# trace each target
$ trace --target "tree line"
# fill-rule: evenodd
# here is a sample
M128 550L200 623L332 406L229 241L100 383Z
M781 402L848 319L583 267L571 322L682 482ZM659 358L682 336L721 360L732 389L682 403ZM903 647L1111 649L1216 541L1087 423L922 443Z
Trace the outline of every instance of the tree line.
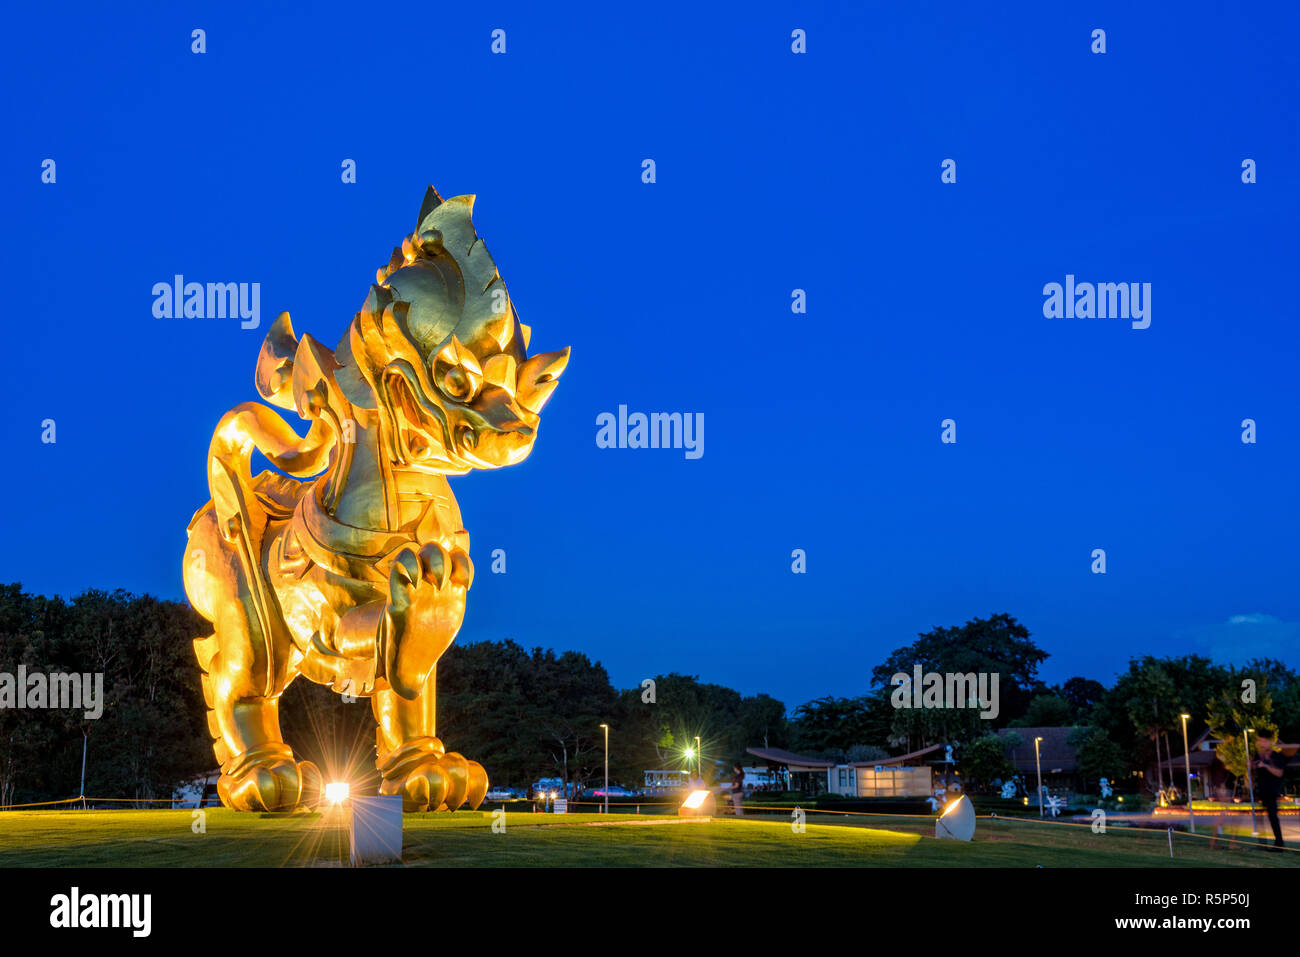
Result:
M1237 669L1199 656L1134 658L1110 686L1079 676L1049 687L1037 675L1047 655L1015 617L998 614L927 632L894 650L872 673L861 696L818 698L789 711L783 702L765 694L750 695L682 673L663 674L635 688L616 689L604 667L580 652L523 647L510 639L453 645L437 667L438 734L447 746L483 763L494 782L521 788L546 775L590 786L604 780L604 723L610 727L610 780L636 787L645 770L700 767L710 781L744 757L746 747L767 746L832 760L875 760L936 744L954 744L969 787L1006 775L1006 745L990 733L1005 727L1072 726L1085 777L1119 777L1181 747L1181 713L1190 713L1189 736L1211 728L1229 771L1244 773L1240 728L1271 728L1290 741L1300 735L1300 678L1278 661L1259 660ZM178 782L215 767L191 641L211 628L186 604L122 592L88 591L71 600L30 595L15 584L0 586L0 672L103 672L105 695L103 715L90 722L79 711L0 708L0 805L77 797L84 746L87 796L165 802ZM302 679L287 689L281 708L283 733L300 757L316 761L328 778L345 774L358 785L373 780L374 725L366 699L350 702ZM925 672L999 674L999 717L981 720L977 709L894 707L890 678L920 665ZM686 759L698 736L703 762Z

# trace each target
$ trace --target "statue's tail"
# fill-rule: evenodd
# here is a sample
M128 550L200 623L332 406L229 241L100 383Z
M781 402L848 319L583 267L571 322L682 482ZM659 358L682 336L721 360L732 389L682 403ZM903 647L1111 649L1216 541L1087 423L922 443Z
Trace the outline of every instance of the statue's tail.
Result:
M267 695L273 694L276 679L275 648L287 647L288 637L277 599L262 566L263 541L269 521L288 518L303 487L300 482L265 471L254 480L249 469L254 449L261 452L276 466L292 474L309 475L322 470L333 447L333 432L317 419L305 438L301 438L271 408L248 402L230 411L220 420L209 448L208 477L218 534L236 553L266 647L257 660L265 663L264 674L257 676ZM196 646L202 666L205 654Z
M210 673L213 669L213 661L219 650L219 638L215 632L205 638L195 639L193 643L194 650L201 670L201 685L206 707L207 722L210 735L213 740L214 753L219 766L224 767L232 756L223 738L215 709L215 697Z

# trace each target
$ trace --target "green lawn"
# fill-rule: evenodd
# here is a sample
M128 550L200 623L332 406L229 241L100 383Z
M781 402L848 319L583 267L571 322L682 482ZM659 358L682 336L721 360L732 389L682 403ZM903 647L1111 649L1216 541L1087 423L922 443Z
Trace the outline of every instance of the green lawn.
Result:
M404 827L404 863L417 866L907 866L912 867L977 866L1061 867L1300 866L1300 850L1271 855L1255 847L1208 847L1208 841L1177 834L1174 858L1170 860L1166 833L1115 828L1100 836L1085 827L1007 820L980 819L973 843L934 840L932 820L903 818L826 816L810 815L805 834L794 834L788 819L775 817L665 823L672 818L618 814L540 815L510 812L504 833L493 833L488 812L460 812L453 814L407 815ZM206 833L193 834L191 811L0 811L0 867L41 866L214 867L337 864L346 856L346 833L330 815L262 816L211 808L206 813Z

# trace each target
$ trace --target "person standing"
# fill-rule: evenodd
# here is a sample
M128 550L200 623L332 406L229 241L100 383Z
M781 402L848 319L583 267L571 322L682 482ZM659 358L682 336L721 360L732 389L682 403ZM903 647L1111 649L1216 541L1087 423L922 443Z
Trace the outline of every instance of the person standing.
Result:
M737 816L743 816L742 801L744 793L744 771L742 766L737 762L733 767L733 773L731 793L731 800L733 808L733 813Z
M1278 849L1283 848L1284 844L1278 811L1278 801L1283 792L1283 780L1284 770L1289 760L1289 756L1284 749L1291 750L1288 746L1275 745L1273 733L1265 728L1256 732L1256 746L1258 757L1252 761L1252 768L1258 772L1255 786L1266 811L1275 839L1274 846Z

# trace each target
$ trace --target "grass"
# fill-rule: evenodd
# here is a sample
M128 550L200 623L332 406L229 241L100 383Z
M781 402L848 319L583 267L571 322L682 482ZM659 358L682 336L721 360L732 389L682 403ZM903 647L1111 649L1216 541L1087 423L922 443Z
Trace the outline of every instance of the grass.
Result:
M580 867L585 866L736 866L1075 867L1300 866L1300 851L1269 855L1259 849L1177 834L1171 860L1166 832L1118 828L1094 835L1088 827L1003 819L981 819L973 843L934 840L932 820L874 816L810 815L805 834L793 834L788 818L768 815L666 824L672 818L625 814L540 815L509 812L504 834L492 833L492 815L478 811L405 817L403 862L412 866ZM327 866L340 864L347 854L347 834L330 815L258 816L219 808L206 811L206 833L193 833L191 811L0 811L0 866L150 867Z

